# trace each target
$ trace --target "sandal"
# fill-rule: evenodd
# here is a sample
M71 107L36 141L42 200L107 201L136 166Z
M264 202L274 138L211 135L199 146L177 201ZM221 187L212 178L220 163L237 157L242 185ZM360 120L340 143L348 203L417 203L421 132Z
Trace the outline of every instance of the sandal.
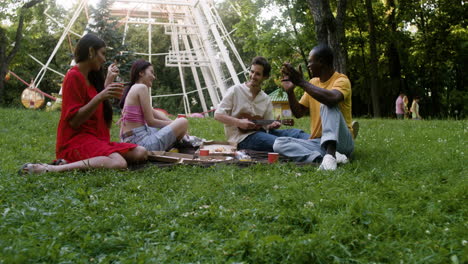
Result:
M69 163L64 159L58 159L53 161L48 165L64 165Z
M37 174L41 174L49 172L48 166L50 165L46 164L41 164L27 163L23 165L22 165L18 172L19 175L23 175L30 174L28 175ZM43 167L39 169L38 169L38 165L41 166Z

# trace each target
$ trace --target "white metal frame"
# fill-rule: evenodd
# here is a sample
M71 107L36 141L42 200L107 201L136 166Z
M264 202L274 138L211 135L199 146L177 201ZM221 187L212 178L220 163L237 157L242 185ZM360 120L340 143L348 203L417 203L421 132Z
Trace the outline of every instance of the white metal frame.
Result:
M180 75L182 93L154 96L152 97L181 96L184 103L184 110L187 115L191 113L188 94L197 93L204 112L208 111L207 103L203 93L204 88L208 91L212 106L216 107L230 85L240 83L239 75L246 77L247 70L233 43L232 39L223 24L214 6L213 0L115 0L110 10L112 15L121 18L120 22L124 25L124 38L121 43L125 44L129 24L143 24L148 26L148 52L138 51L134 54L146 56L151 63L153 56L165 56L165 67L177 67ZM46 72L51 61L66 37L70 33L79 36L79 34L72 32L71 28L87 5L88 0L79 0L78 4L67 26L60 25L64 30L53 52L46 63L39 63L43 66L34 80L38 87ZM171 36L171 46L168 53L152 54L152 30L153 26L164 26L164 33ZM187 88L184 78L184 68L190 68L195 84L195 90ZM238 74L229 54L233 54L241 68ZM47 14L45 15L59 24L59 23Z

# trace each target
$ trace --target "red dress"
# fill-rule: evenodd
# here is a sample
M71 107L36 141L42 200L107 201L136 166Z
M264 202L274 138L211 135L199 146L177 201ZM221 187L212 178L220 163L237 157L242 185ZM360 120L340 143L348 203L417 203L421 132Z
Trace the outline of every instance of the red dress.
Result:
M136 147L138 145L127 143L122 143L110 142L110 131L104 118L103 109L103 105L101 102L91 117L82 124L76 129L72 128L69 123L70 118L74 116L80 108L87 104L97 93L94 86L86 84L85 78L79 70L75 65L66 75L63 83L62 98L62 106L61 115L58 127L56 147L56 159L64 159L69 162L73 162L100 156L108 156L113 153L117 152L123 154Z

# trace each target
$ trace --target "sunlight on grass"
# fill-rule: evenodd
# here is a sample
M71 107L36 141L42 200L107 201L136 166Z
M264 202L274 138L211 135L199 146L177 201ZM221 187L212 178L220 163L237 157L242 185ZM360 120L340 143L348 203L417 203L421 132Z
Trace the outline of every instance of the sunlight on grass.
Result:
M19 109L0 109L1 122L0 233L0 263L62 262L219 263L230 262L263 263L468 263L467 226L467 121L427 121L363 119L352 162L333 172L318 172L314 166L297 166L293 164L257 165L246 168L234 166L216 166L208 168L181 166L161 169L150 165L141 170L133 171L96 170L21 177L15 173L24 162L49 162L54 159L56 128L59 114ZM190 119L190 134L207 139L223 140L223 126L211 119ZM296 121L296 128L308 129L308 120L302 119ZM113 139L117 140L118 128L114 126L112 130Z

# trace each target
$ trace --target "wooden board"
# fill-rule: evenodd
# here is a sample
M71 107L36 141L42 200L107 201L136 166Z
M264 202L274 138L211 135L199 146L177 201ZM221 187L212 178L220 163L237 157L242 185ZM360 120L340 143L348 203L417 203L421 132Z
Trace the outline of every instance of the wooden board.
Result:
M199 157L192 159L185 159L181 161L181 163L188 164L209 163L214 163L225 162L229 161L234 160L233 157L225 156L199 156Z
M231 157L218 155L218 156L212 155L214 156L196 156L188 154L168 152L162 151L148 151L148 159L150 160L171 163L195 164L198 163L212 163L228 161L234 159Z
M174 163L181 162L182 159L193 159L194 157L195 156L189 154L177 153L161 151L148 151L148 159L151 160L166 162L172 162Z

